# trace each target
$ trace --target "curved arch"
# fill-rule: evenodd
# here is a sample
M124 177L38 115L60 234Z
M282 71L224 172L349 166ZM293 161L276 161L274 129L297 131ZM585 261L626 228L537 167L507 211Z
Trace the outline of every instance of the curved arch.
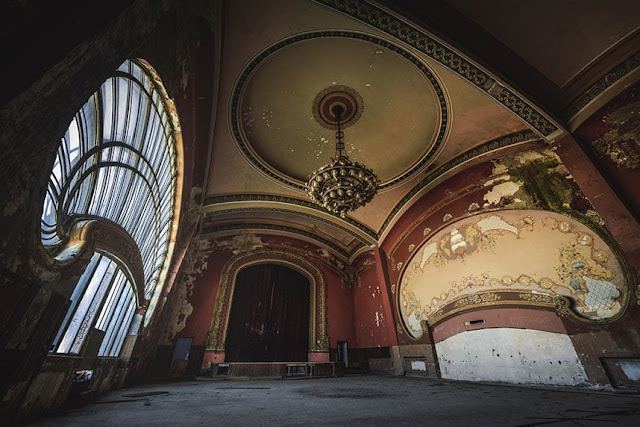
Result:
M41 243L46 249L45 257L49 260L58 258L69 248L74 218L102 218L121 227L135 243L134 247L142 258L144 299L151 303L149 315L166 276L177 233L179 218L182 178L182 148L181 131L175 108L154 69L144 59L126 60L108 77L73 118L58 148L44 202L41 218ZM137 264L129 268L136 271Z
M301 256L282 251L265 250L249 253L239 254L230 259L224 267L222 271L220 282L206 344L206 351L217 352L224 352L230 312L237 274L245 267L262 264L278 264L294 269L308 278L311 287L310 298L309 347L310 352L324 353L329 351L329 346L327 332L326 305L326 284L324 276L320 270Z
M69 239L75 250L63 252L56 257L56 261L62 264L75 261L77 253L98 252L107 254L121 265L122 269L126 271L135 289L137 307L143 306L145 302L144 291L144 270L143 261L135 242L127 232L119 225L103 218L86 216L85 217L73 216L71 220L72 224L69 234Z
M425 323L433 325L450 316L474 308L505 305L556 308L559 315L569 315L584 322L593 323L612 322L624 315L635 289L632 270L627 266L614 244L599 232L570 216L551 211L537 210L502 210L482 213L461 219L442 228L427 238L414 253L401 272L396 302L399 316L408 335L418 340L426 328Z

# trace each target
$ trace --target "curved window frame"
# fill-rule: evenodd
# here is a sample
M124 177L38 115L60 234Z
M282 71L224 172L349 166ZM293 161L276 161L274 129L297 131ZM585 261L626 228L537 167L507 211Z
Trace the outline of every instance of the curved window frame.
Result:
M175 107L166 92L156 72L143 59L124 61L113 74L103 82L73 118L58 147L42 209L40 240L47 253L59 264L72 263L79 251L96 247L92 259L100 254L113 260L118 267L118 274L126 275L133 288L134 309L125 312L128 321L122 321L122 310L112 305L113 298L105 300L104 309L110 308L100 319L90 318L88 322L105 331L112 343L104 342L99 351L98 356L117 356L136 309L146 307L145 325L150 321L166 279L175 244L182 191L182 148L181 131ZM92 222L99 222L98 233L106 229L126 234L135 253L111 253L110 248L101 246L101 239L90 237L79 246L73 235L83 233L76 230ZM84 272L72 296L72 305L52 347L59 353L77 353L80 348L60 345L75 313L73 298L82 293L93 278L87 278ZM139 270L141 274L131 275L129 267ZM130 265L135 260L141 265ZM118 334L113 335L117 324Z

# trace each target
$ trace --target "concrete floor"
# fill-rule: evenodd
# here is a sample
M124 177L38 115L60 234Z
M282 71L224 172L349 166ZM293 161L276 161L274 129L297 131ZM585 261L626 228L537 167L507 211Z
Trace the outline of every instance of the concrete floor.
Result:
M106 425L172 425L177 424L198 425L316 425L325 424L370 425L503 426L540 425L567 426L609 426L613 425L640 426L640 395L521 387L458 382L406 377L364 376L352 377L310 380L232 381L196 381L156 384L114 391L99 398L96 403L77 409L63 411L56 415L41 419L34 424L43 426Z

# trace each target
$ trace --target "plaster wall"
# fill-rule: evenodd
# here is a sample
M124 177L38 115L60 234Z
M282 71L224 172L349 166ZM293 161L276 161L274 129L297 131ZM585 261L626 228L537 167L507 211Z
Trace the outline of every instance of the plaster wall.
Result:
M351 293L352 291L343 283L342 279L335 271L327 269L321 269L325 275L327 287L327 332L329 339L329 344L330 348L337 348L337 341L345 341L352 343L356 343L356 334L354 326L354 302Z
M393 334L393 319L387 319L382 292L386 292L383 284L379 281L375 266L370 266L361 272L357 282L354 287L353 294L356 335L355 345L360 348L387 347L394 345Z
M435 344L442 377L450 379L476 381L490 381L516 383L561 385L578 385L587 381L587 375L568 335L527 329L496 328L462 332Z

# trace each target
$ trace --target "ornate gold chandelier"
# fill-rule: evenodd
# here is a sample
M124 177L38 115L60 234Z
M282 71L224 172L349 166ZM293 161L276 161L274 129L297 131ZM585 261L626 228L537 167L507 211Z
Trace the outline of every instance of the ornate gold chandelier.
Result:
M345 218L348 212L356 209L371 201L377 192L379 180L375 173L364 165L350 160L345 151L344 134L341 128L341 123L345 108L340 103L336 103L330 107L331 114L335 117L337 122L335 158L332 158L330 162L312 173L306 185L306 191L313 201L327 210Z

